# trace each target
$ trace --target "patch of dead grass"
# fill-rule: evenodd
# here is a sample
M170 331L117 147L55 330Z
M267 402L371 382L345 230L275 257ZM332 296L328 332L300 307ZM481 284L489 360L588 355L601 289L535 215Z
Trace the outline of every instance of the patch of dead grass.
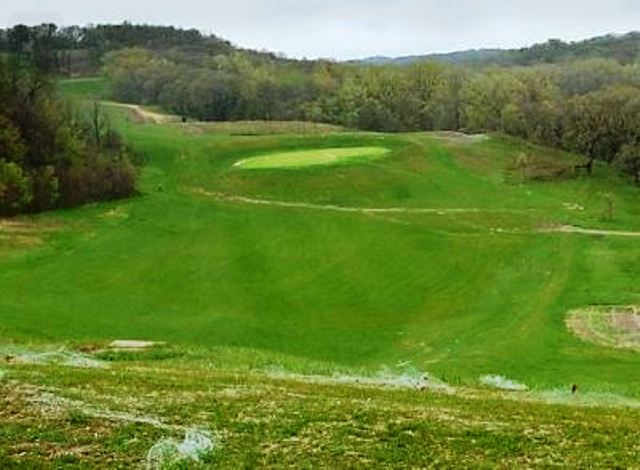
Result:
M571 311L566 320L567 328L575 335L586 341L602 346L640 351L640 306L607 306L605 307L591 307Z

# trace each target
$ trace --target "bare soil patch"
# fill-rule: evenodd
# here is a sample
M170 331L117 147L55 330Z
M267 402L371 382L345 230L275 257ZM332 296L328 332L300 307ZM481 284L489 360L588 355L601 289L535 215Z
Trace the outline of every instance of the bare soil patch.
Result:
M44 244L43 236L57 229L53 224L46 222L34 222L26 220L14 219L0 219L0 248L4 245L10 247L36 247Z
M462 214L490 212L518 212L520 211L500 210L494 210L469 207L465 208L446 208L392 207L358 207L316 204L299 202L293 202L236 196L217 192L208 191L202 188L192 188L189 192L199 195L216 199L222 201L240 204L268 206L296 209L302 209L350 213L371 214L428 214L441 215Z
M127 109L129 112L129 117L133 122L140 123L164 124L166 123L177 122L180 120L178 116L159 113L146 109L139 105L113 102L109 102L108 105L114 106Z
M640 306L606 306L604 307L590 307L570 312L566 320L567 328L574 334L584 340L602 346L640 351Z
M282 134L320 134L346 132L345 128L333 125L318 123L299 121L236 121L232 122L200 122L190 125L190 129L208 133L243 136L273 135Z
M466 145L485 141L489 139L489 136L486 134L467 134L459 132L451 131L439 131L431 133L431 135L439 140L449 144L462 145Z
M546 228L541 230L541 232L552 233L582 234L586 235L605 236L636 237L640 237L640 232L630 231L591 229L567 225L561 225Z
M149 349L158 346L163 346L167 344L163 342L146 341L140 340L113 340L109 345L110 350L127 351L141 351Z

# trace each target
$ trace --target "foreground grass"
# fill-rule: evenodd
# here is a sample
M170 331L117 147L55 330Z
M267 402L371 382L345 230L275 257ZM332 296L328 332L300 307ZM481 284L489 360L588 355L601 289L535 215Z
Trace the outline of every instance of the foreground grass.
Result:
M96 371L45 366L12 366L1 384L0 464L4 467L37 465L120 466L144 465L148 449L163 437L183 438L185 428L207 429L216 436L216 447L203 458L203 464L225 467L284 466L356 467L361 466L518 466L621 467L638 465L637 423L640 416L638 409L555 406L529 401L508 400L495 392L458 390L451 394L342 385L331 385L284 378L273 378L258 372L222 370L192 363L188 368L164 361L113 363L109 369Z

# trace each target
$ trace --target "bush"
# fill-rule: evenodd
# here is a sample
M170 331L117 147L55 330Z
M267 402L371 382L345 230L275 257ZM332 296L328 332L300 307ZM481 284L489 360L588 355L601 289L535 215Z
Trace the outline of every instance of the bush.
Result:
M0 159L0 215L12 215L25 209L32 200L31 181L19 165L13 162L8 162L4 159Z

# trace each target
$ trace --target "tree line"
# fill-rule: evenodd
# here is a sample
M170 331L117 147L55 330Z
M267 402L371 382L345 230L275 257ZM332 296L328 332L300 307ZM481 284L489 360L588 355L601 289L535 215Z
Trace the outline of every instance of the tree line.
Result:
M140 47L151 50L164 52L181 51L187 54L195 61L202 61L206 56L231 54L237 50L231 43L214 35L205 35L195 29L181 29L169 26L136 25L126 22L120 24L100 24L96 25L59 27L50 23L33 26L19 24L9 29L0 29L0 54L14 54L30 50L39 70L67 76L96 74L100 72L103 57L108 52L125 48ZM279 58L274 54L246 50L242 53L256 57L263 57L273 60Z
M388 132L446 130L473 132L497 131L524 138L533 142L582 154L586 157L584 168L591 174L595 160L617 165L636 181L640 182L640 68L635 64L624 64L612 59L593 59L568 63L531 66L469 68L437 63L421 63L408 66L367 66L319 61L312 63L269 61L255 61L241 53L212 56L203 61L192 62L188 54L167 54L140 48L113 51L105 56L105 71L111 79L113 98L127 102L160 105L171 112L207 121L246 120L306 120L336 124L358 129Z
M91 202L127 197L135 194L137 171L132 162L133 152L110 127L96 104L90 112L82 112L56 99L54 82L34 66L33 58L27 53L0 59L0 215L4 216L27 212L37 212L57 208L68 208Z

